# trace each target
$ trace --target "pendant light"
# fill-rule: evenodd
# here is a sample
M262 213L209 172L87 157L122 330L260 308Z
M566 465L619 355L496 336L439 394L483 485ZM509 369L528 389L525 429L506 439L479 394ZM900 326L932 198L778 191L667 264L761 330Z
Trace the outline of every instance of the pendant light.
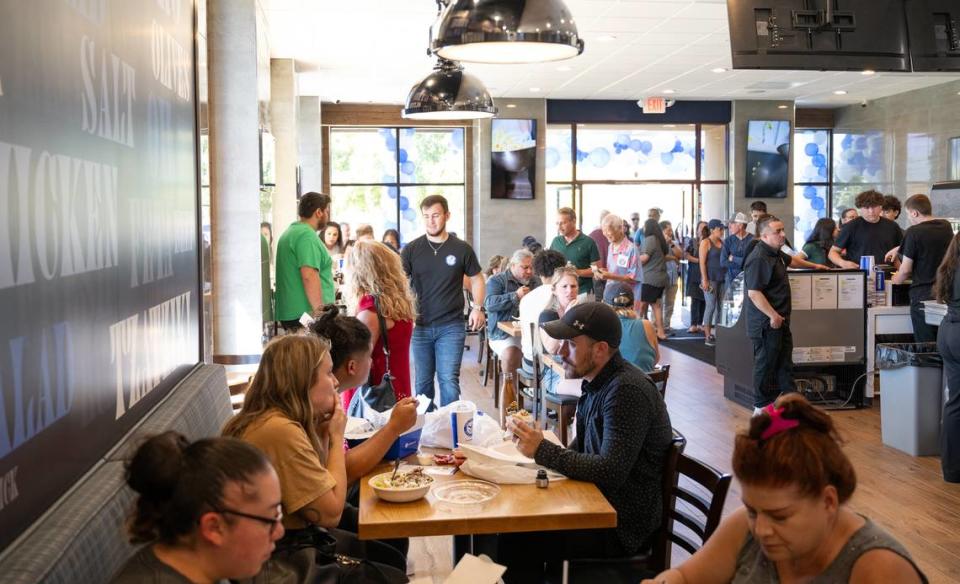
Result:
M445 120L493 118L497 113L492 97L478 78L465 72L459 63L440 58L433 71L411 89L406 100L402 116L409 119L422 119Z
M431 50L441 57L457 61L501 64L546 62L571 58L583 53L584 45L570 12L562 0L439 0L446 5L434 27L436 34L431 43Z

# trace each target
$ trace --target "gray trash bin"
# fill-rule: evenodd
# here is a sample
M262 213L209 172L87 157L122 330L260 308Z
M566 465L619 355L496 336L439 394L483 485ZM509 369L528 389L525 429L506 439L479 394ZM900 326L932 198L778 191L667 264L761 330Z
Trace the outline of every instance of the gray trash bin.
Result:
M881 427L883 443L914 456L938 455L940 450L941 393L942 387L942 361L935 342L925 343L906 343L882 344L877 347L877 364L880 371L881 399Z

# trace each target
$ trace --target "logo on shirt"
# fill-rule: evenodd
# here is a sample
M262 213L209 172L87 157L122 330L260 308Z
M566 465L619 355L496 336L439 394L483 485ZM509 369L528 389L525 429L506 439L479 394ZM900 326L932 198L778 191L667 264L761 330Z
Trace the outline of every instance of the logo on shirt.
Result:
M446 256L445 261L447 265L453 267L456 263L456 258L455 256L451 254Z

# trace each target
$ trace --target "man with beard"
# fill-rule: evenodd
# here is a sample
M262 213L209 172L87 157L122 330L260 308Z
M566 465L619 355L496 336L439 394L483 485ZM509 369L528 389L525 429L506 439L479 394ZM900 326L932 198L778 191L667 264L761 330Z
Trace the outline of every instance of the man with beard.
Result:
M594 482L617 512L617 527L612 529L500 534L496 540L495 561L506 565L505 582L543 582L545 563L577 558L605 558L630 556L647 547L660 522L663 463L672 439L672 430L666 407L655 386L645 374L624 360L618 349L622 333L619 319L611 307L596 301L574 306L561 319L543 324L544 331L555 339L562 339L559 350L566 378L579 377L584 379L576 417L577 433L575 442L567 449L545 440L541 430L511 419L509 425L518 441L519 451L544 466L555 470L572 479Z
M402 262L418 301L418 314L411 344L412 359L415 364L415 387L417 395L424 395L431 400L431 409L435 408L435 376L440 387L441 406L460 399L459 374L466 332L463 319L465 275L469 280L473 301L468 319L470 330L479 330L485 323L483 308L485 285L479 262L471 246L446 231L446 223L450 217L448 201L442 195L432 195L423 199L420 206L427 233L406 244L401 253Z
M484 305L488 314L487 331L490 347L500 358L504 372L515 373L521 364L521 338L509 335L497 326L500 321L507 322L514 318L518 318L520 302L532 289L540 286L540 280L533 276L533 255L526 247L515 251L510 259L509 268L490 278L486 283L487 289ZM501 404L505 409L516 396L505 396Z
M276 317L287 331L303 328L299 320L304 313L312 314L315 309L334 302L335 296L332 272L332 260L317 232L324 229L330 217L330 196L310 191L301 197L298 204L299 220L291 224L283 233L277 243L276 262Z

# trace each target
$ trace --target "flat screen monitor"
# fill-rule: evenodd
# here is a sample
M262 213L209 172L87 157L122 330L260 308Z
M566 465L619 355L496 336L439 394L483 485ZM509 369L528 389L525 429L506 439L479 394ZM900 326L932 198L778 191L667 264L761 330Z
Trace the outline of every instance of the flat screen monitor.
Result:
M922 72L945 71L960 71L960 3L956 0L916 0L905 2L912 64L913 70Z
M491 197L497 199L531 199L535 198L536 172L536 138L537 134L536 119L493 119L492 123L491 182Z
M789 121L779 120L750 120L748 126L746 157L747 162L745 192L746 198L785 198L787 194L791 125Z
M852 70L911 71L907 29L902 0L727 0L733 69ZM826 9L828 1L832 3L829 16Z

